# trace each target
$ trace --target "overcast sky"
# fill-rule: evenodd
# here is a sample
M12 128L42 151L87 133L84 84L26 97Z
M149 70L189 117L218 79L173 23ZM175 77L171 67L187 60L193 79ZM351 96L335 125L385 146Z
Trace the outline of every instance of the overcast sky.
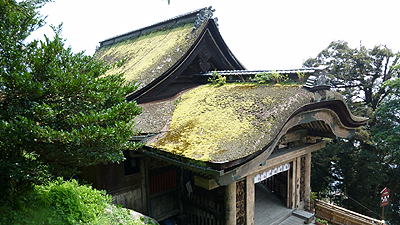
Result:
M63 36L75 52L84 51L88 54L92 55L100 41L174 17L192 11L205 7L212 6L215 10L214 17L218 17L219 29L221 34L231 51L247 69L293 69L300 68L304 60L314 57L334 40L343 40L349 42L351 47L357 47L361 44L369 48L380 44L385 45L395 52L400 50L399 8L400 4L398 0L387 1L383 0L375 1L336 0L330 1L317 0L313 1L301 0L285 1L253 0L242 1L230 0L199 0L195 1L187 0L172 0L170 5L164 0L115 0L111 1L97 0L56 0L42 8L41 13L48 16L46 20L48 24L58 25L63 22ZM47 26L36 31L33 38L41 38L45 32L49 37L53 35L51 29Z

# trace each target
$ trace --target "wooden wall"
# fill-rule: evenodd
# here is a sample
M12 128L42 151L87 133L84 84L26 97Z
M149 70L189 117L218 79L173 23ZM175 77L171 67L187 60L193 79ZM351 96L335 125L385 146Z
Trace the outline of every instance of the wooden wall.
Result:
M176 167L163 164L163 163L153 159L151 161L152 165L148 167L149 169L147 180L148 180L146 187L148 191L149 216L159 221L166 219L170 217L178 215L181 212L179 202L179 197L180 195L178 185L179 185L180 169Z
M113 195L113 203L115 204L119 204L124 207L127 208L133 209L140 212L143 211L142 194L142 190L141 188L137 188L129 191L118 194Z
M81 178L91 183L97 189L102 190L106 190L107 194L111 194L113 197L113 202L127 208L129 208L142 213L146 213L146 204L144 204L145 199L143 197L144 167L142 158L134 158L138 165L133 165L138 168L130 171L135 171L132 173L126 172L125 164L130 162L128 160L121 163L111 163L99 164L99 165L81 168L82 174L79 174Z

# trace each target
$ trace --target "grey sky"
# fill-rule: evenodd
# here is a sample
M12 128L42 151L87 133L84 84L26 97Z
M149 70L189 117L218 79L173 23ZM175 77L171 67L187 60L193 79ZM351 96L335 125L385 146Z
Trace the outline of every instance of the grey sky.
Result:
M48 15L47 23L57 25L63 21L63 36L75 52L86 50L86 54L93 54L96 46L102 40L143 27L201 8L211 6L217 11L213 15L218 18L219 28L223 38L235 56L249 69L291 69L300 68L303 61L310 57L314 57L333 40L344 40L349 42L351 47L357 47L361 43L369 48L381 44L386 45L395 52L400 51L398 10L400 5L400 1L390 0L370 1L338 0L334 1L312 0L301 1L297 0L288 1L250 0L246 1L224 0L204 0L200 1L184 0L171 0L171 4L167 5L167 0L115 0L111 1L97 0L57 0L48 4L40 11L44 15ZM39 38L46 34L52 37L52 32L47 26L35 32L33 38Z

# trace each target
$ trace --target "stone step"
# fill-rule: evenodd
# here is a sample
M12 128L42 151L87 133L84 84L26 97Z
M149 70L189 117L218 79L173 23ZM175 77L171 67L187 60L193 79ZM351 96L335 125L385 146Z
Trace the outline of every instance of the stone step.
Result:
M265 220L263 223L271 225L278 225L283 221L290 217L291 215L292 217L292 211L285 211L283 212L278 214L268 220Z
M301 218L293 215L291 216L280 223L278 224L281 225L300 225L305 223L304 219Z
M293 215L298 217L304 220L306 224L311 222L314 218L315 217L314 214L308 212L303 210L295 210L294 212L293 210Z

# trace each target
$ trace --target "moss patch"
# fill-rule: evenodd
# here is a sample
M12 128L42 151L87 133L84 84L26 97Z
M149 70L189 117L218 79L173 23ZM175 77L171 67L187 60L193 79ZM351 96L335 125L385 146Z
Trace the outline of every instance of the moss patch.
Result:
M162 74L173 65L182 57L195 41L206 23L203 23L202 27L194 31L193 30L193 23L187 23L178 26L157 31L144 35L132 40L128 40L100 50L96 53L96 56L99 60L111 63L124 59L127 59L122 66L108 71L109 74L117 74L124 73L126 80L130 82L137 81L141 82L139 89L145 86Z
M214 162L224 162L242 158L260 150L272 140L290 115L297 109L310 101L311 93L299 87L291 86L272 86L248 84L231 84L220 87L216 87L208 85L201 86L181 95L181 101L173 113L169 131L164 137L151 144L153 147L161 149L196 160Z

